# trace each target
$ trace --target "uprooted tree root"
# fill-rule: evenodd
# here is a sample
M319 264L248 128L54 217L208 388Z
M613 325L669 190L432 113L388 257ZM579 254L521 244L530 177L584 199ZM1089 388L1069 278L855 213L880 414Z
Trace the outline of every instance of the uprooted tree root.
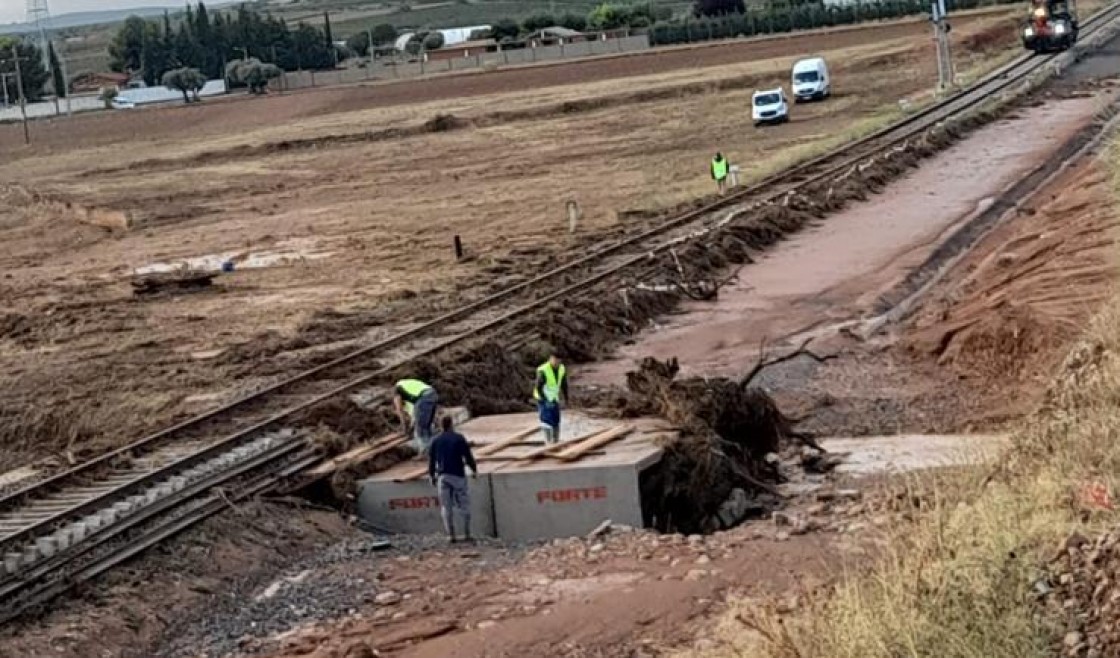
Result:
M638 369L627 374L628 393L619 401L623 416L660 415L681 431L663 444L664 454L660 463L652 469L642 482L643 507L649 523L661 531L686 533L709 532L741 520L721 518L720 509L732 496L733 490L741 489L753 499L755 509L764 509L779 499L775 487L781 479L774 456L783 448L804 440L766 392L750 386L750 378L742 380L691 378L677 381L679 366L675 359L665 362L647 357Z

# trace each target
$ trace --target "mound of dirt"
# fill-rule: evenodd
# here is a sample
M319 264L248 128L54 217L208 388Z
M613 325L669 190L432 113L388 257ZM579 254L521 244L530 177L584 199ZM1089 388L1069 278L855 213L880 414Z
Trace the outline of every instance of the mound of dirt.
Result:
M628 392L617 401L622 416L660 415L681 430L678 438L665 442L663 459L645 478L642 484L643 504L652 526L664 532L696 533L713 531L729 524L718 516L721 506L732 497L734 489L742 489L753 500L749 507L763 510L778 502L774 486L782 480L774 456L785 447L804 440L766 392L729 379L676 379L680 367L675 359L665 363L648 357L640 364L640 368L627 374Z
M1029 306L1017 305L1005 299L993 306L981 309L974 313L966 313L954 321L930 327L908 338L903 346L913 354L934 357L938 365L952 368L962 374L986 378L1021 379L1036 376L1039 364L1035 356L1049 354L1054 344L1065 344L1072 329Z
M1099 658L1120 658L1120 528L1091 540L1079 534L1072 535L1064 541L1061 552L1052 563L1048 579L1039 582L1036 588L1046 594L1043 604L1049 617L1063 626L1052 655L1061 656L1095 656Z

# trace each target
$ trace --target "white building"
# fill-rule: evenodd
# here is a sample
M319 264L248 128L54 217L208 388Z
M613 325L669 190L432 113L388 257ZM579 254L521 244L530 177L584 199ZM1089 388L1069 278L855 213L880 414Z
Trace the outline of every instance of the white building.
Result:
M435 30L432 32L438 32L442 34L444 38L444 46L451 46L467 42L474 33L481 31L487 31L491 29L491 25L480 25L476 26L463 27ZM406 46L416 32L407 32L400 35L394 43L394 47L399 51L404 51Z

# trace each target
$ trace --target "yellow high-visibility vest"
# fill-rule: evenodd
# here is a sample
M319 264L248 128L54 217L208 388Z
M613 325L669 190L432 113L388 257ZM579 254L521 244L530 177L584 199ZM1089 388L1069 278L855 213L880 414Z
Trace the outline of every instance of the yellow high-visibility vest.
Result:
M550 402L558 401L561 389L561 384L566 375L565 365L561 364L555 372L550 363L546 362L537 368L537 374L543 373L545 380L545 384L542 388L544 393L545 399ZM533 392L535 399L539 401L541 397L535 384Z
M414 379L405 379L396 382L395 387L402 389L407 396L403 399L405 410L410 416L413 415L414 400L418 398L424 393L431 389L429 385L420 380Z
M718 160L713 158L711 166L712 170L712 173L716 180L721 180L727 176L728 172L728 162L726 158L720 159Z

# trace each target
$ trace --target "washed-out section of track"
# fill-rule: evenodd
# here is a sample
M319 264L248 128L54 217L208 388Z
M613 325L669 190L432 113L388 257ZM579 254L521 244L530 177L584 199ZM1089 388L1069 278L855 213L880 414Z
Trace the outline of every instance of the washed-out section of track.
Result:
M145 546L214 512L203 508L163 521L153 515L169 502L186 503L216 485L234 482L234 495L264 488L311 459L301 436L284 426L288 418L318 403L385 380L395 369L420 356L433 354L534 313L551 302L583 292L623 272L640 270L652 254L664 252L736 221L744 221L751 210L788 198L802 187L857 176L868 159L885 159L901 152L927 128L1002 91L1016 86L1050 59L1022 57L968 91L836 153L814 160L771 180L665 221L654 229L609 246L551 272L279 384L271 388L11 494L0 501L5 534L0 540L8 577L0 582L0 592L12 595L10 611L44 600L64 589L56 574L73 571L72 556L83 555L122 528L153 516L153 525L81 568L85 579L118 562L120 554L133 554L136 546ZM184 456L167 453L167 445L198 440L200 448ZM258 480L245 481L258 466L266 471Z

